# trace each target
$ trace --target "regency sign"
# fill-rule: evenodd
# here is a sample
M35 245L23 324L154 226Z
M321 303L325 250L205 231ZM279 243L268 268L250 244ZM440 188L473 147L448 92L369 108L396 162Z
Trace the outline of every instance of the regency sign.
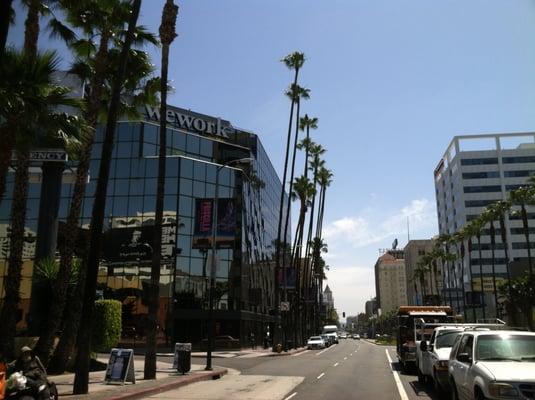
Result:
M187 113L185 111L180 111L174 108L167 109L166 118L167 123L171 124L178 128L202 135L213 135L228 138L230 134L236 131L228 121L221 120L220 118L212 118L192 113ZM145 105L146 120L156 121L160 121L160 112L159 108Z

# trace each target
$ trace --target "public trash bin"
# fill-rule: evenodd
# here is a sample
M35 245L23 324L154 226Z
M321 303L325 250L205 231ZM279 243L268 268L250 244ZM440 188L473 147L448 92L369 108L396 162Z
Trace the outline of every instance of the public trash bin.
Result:
M175 350L173 368L176 368L178 372L184 374L190 371L191 367L191 343L175 343Z

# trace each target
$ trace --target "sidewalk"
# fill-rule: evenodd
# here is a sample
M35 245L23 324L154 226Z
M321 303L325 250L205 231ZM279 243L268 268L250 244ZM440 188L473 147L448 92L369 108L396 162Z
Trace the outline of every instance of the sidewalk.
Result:
M301 348L295 349L287 351L288 352L274 353L270 348L266 349L262 348L258 349L254 349L247 348L234 350L222 351L216 351L212 352L212 358L252 358L272 356L281 356L290 355L306 350L306 346ZM201 352L192 352L192 357L206 357L206 350ZM173 353L158 353L158 356L162 356L173 357Z
M218 379L227 373L227 369L215 367L213 371L204 371L204 365L191 365L191 371L185 375L178 374L169 363L157 362L157 380L143 380L144 361L135 359L135 368L136 384L128 383L124 385L112 384L108 385L104 383L105 371L91 372L89 380L89 393L86 395L72 395L72 391L74 379L74 374L66 374L55 376L49 376L50 380L54 382L57 386L60 398L67 399L116 400L123 400L141 398L177 388L195 382L206 380ZM107 358L99 357L98 361L107 362Z

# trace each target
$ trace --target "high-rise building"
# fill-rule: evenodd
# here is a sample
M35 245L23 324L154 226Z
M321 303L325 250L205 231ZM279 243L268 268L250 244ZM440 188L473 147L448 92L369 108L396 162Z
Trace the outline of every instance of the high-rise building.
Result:
M407 288L405 266L405 262L403 258L403 251L397 250L394 252L387 252L378 258L374 268L375 272L376 296L378 309L380 309L382 314L397 310L399 306L407 304Z
M377 303L376 298L374 298L365 302L365 314L367 318L369 318L375 314L377 313Z
M218 175L218 208L214 302L217 335L230 335L246 344L251 333L260 338L274 331L275 255L277 240L277 225L282 184L258 136L251 132L235 127L228 121L183 109L169 106L167 114L167 147L159 313L160 336L170 341L192 342L194 346L201 345L207 336L208 298L212 237L212 212ZM146 106L140 119L118 122L116 132L105 211L103 248L98 277L98 290L101 297L120 300L123 304L123 344L135 340L140 343L145 332L147 317L146 291L149 289L158 173L159 109ZM86 242L98 175L103 142L103 129L97 129L91 160L89 178L81 216L80 247ZM26 232L36 232L39 213L40 180L30 181L28 193ZM33 275L33 248L28 245L22 283L21 328L26 323L30 293L26 290ZM14 174L8 174L6 196L0 208L0 244L6 244ZM64 242L63 228L69 208L73 186L72 181L63 179L60 201L58 247ZM226 162L248 157L253 160L249 167L223 166ZM3 293L3 278L6 273L4 258L0 264L0 293ZM7 257L8 249L2 248L2 257ZM41 170L37 162L32 168ZM68 168L76 168L75 162Z
M408 305L432 305L438 303L439 295L444 298L442 268L440 261L437 261L436 276L434 268L429 268L428 272L422 277L425 279L419 279L418 275L414 272L418 269L418 265L424 255L429 254L432 250L435 244L435 239L425 239L423 240L410 240L404 248L404 254L406 274L407 295Z
M435 169L434 173L439 229L440 233L453 234L479 215L485 207L499 200L506 200L510 191L526 184L529 177L535 175L535 133L523 133L519 134L496 134L455 136ZM496 222L496 250L493 264L488 224L483 230L481 236L481 260L476 239L472 239L472 245L469 250L466 241L467 257L455 263L455 268L445 268L447 287L459 287L465 292L467 305L474 305L478 317L482 316L481 301L485 302L486 317L496 316L496 309L493 292L495 275L498 284L507 277L505 253L498 224ZM523 235L522 222L518 215L505 217L505 223L510 261L518 261L527 258L527 245ZM527 207L530 224L535 218L535 208ZM458 310L462 309L462 300L454 305ZM481 296L482 290L481 277L483 281L483 290L485 297ZM471 268L467 265L470 257ZM529 245L535 247L533 243Z

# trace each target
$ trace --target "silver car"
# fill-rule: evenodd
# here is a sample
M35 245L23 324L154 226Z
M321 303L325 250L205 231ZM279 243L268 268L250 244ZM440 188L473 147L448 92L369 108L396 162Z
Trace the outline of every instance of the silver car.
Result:
M512 331L469 330L458 336L451 351L448 370L452 395L452 399L516 399L531 400L535 398L535 332Z

